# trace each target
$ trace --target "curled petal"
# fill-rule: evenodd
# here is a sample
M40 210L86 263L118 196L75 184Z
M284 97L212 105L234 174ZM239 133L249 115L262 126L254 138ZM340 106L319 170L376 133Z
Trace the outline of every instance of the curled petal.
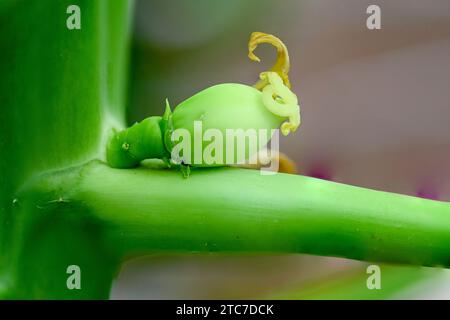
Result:
M265 82L266 84L262 90L262 97L265 107L272 113L278 116L288 118L288 120L281 125L281 131L283 135L287 135L291 132L294 132L299 126L301 121L300 114L300 109L297 97L283 82L280 76L274 72L263 72L260 76L261 80Z
M278 38L272 35L260 32L253 32L250 37L248 45L248 56L252 61L260 62L260 58L254 54L254 51L260 43L267 43L273 45L277 50L277 58L276 62L270 71L276 72L280 77L285 85L289 88L291 87L288 75L290 67L290 63L289 58L288 51L286 47L282 41ZM257 89L262 90L267 83L262 79L253 86Z

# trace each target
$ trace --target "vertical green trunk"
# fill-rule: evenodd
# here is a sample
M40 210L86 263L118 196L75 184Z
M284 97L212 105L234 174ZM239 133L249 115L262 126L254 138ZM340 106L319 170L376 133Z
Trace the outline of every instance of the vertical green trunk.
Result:
M19 199L15 200L17 191L24 182L35 174L82 163L90 159L102 157L100 147L102 140L112 124L119 126L124 122L124 100L129 27L132 0L2 0L0 7L0 107L0 169L1 173L0 194L0 291L5 296L15 296L27 298L106 297L111 279L112 266L102 271L109 263L110 257L99 253L96 242L96 227L89 223L78 220L71 225L65 223L82 208L74 208L63 218L56 212L50 222L38 229L39 223L26 241L20 239L23 232L22 216L30 215L36 208L29 208ZM98 274L87 274L87 278L98 277L100 281L85 282L82 291L68 291L65 283L67 264L78 264L97 264ZM81 30L69 30L66 26L68 5L77 4L81 10Z

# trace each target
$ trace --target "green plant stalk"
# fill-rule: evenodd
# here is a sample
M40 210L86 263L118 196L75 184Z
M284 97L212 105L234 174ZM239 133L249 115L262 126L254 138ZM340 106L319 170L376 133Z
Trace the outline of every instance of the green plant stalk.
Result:
M276 253L303 253L350 258L359 260L450 267L450 207L447 203L361 188L307 177L284 174L264 176L257 171L233 168L199 169L188 179L184 179L176 172L169 170L155 170L143 168L126 170L113 169L99 162L92 162L82 169L77 183L64 192L64 185L70 180L65 172L59 177L54 175L51 189L61 189L60 195L69 202L60 202L61 209L68 205L82 204L102 229L102 243L120 257L151 252L253 252Z
M30 205L39 194L27 194L27 201L17 201L17 191L34 176L47 172L82 164L94 158L101 158L107 133L112 126L117 127L124 126L129 30L133 0L41 0L37 1L17 0L2 0L0 6L0 95L1 99L0 128L0 298L107 298L117 266L99 242L98 227L88 220L78 220L77 216L84 216L85 209L77 207L59 212ZM69 290L66 286L67 266L78 263L84 272L82 290ZM67 30L66 23L68 5L77 4L81 10L81 30ZM43 224L41 218L47 213L54 218Z

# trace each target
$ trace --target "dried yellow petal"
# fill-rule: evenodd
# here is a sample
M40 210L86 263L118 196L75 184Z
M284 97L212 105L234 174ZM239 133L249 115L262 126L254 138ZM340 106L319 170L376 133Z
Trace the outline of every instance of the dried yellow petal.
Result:
M256 49L259 44L266 43L273 45L277 50L277 59L274 65L270 70L277 73L282 79L284 84L289 88L291 87L288 75L290 67L290 63L289 56L287 48L281 40L273 35L260 32L253 32L250 37L248 45L248 57L252 60L257 62L261 61L259 57L254 54L254 50ZM254 85L254 87L259 90L262 90L267 84L263 78Z

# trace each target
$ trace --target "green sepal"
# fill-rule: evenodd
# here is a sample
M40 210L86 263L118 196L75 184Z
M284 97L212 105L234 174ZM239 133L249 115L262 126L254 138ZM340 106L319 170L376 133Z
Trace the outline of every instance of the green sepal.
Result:
M185 179L189 178L190 174L190 166L186 164L182 163L180 165L180 170L182 174Z
M160 123L161 130L161 134L163 139L163 144L166 150L167 154L167 158L169 159L171 158L170 153L173 147L171 141L170 137L171 137L173 130L172 113L170 105L168 100L166 97L166 107Z

